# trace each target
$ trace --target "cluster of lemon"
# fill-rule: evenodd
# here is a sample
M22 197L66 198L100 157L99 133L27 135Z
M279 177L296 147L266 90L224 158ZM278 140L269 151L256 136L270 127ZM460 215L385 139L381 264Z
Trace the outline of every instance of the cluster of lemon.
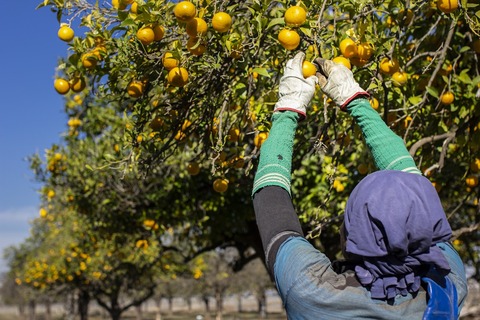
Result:
M351 38L347 37L340 42L339 47L341 54L333 59L334 62L344 64L347 68L351 69L352 65L360 67L365 65L369 61L372 56L374 52L374 48L372 44L368 42L358 42L358 43Z
M477 187L479 183L478 173L480 172L480 158L475 158L470 164L470 173L465 179L465 180L467 187L472 188Z
M301 26L306 22L307 18L307 12L303 7L295 5L288 8L284 15L284 21L287 27L280 30L277 37L279 42L285 49L290 50L295 50L300 44L301 39L299 34L295 29ZM305 78L316 74L316 68L310 61L305 61L303 64L302 69Z
M194 4L189 1L180 1L175 6L173 12L178 22L183 25L189 38L187 42L187 48L190 53L197 56L202 55L206 50L206 46L203 37L208 32L208 23L202 18L197 16L197 10ZM189 75L187 69L180 66L179 60L175 58L171 52L165 52L162 59L163 65L168 72L167 76L167 80L169 84L175 87L183 87L188 83ZM162 25L156 24L147 24L139 28L135 36L142 45L147 46L164 38L166 31ZM57 78L54 82L54 87L59 94L65 95L71 90L75 92L79 92L86 88L86 84L85 79L81 76L77 76L72 79ZM106 48L101 43L96 45L94 49L81 55L81 61L84 68L93 70L106 54ZM231 29L232 22L232 18L227 12L216 12L213 17L211 23L214 30L220 33L224 33ZM133 79L127 87L127 93L133 98L137 98L142 96L145 90L146 84L146 80ZM133 0L112 0L112 7L118 10L124 10L130 5L130 12L136 14L139 9L138 3ZM69 42L73 40L75 36L74 30L68 24L62 24L58 32L58 37L65 42Z
M408 76L407 73L401 70L398 60L395 58L384 57L379 64L379 69L383 74L391 76L392 84L395 86L400 87L406 84L408 80ZM454 93L450 91L446 91L441 94L440 98L440 102L444 105L448 105L454 102Z
M295 50L299 46L300 42L300 37L298 33L295 29L299 27L305 23L307 18L307 12L303 7L299 6L290 6L286 11L284 15L284 20L287 27L280 30L278 34L278 40L283 47L288 50Z
M59 171L63 171L67 169L66 164L66 156L61 154L62 153L55 153L55 154L51 156L48 158L47 167L48 170L53 173ZM52 193L50 193L51 197Z
M77 76L68 80L64 78L56 78L54 81L54 87L57 92L62 95L66 94L71 90L76 93L80 92L84 90L86 86L86 82L83 76Z
M77 93L83 91L86 86L86 82L84 77L79 74L75 74L71 79L59 78L54 79L54 87L57 92L62 95L67 94L70 90ZM57 35L62 41L69 42L73 40L75 36L74 30L67 24L62 23L58 31ZM82 61L87 68L93 67L101 56L100 49L98 49L94 52L92 52L82 56Z
M187 42L187 48L191 54L199 56L206 52L206 47L201 38L205 35L208 29L208 25L204 19L197 17L197 10L194 4L189 1L180 1L174 8L173 12L178 22L184 24L186 32L190 37ZM175 87L183 87L188 83L189 75L186 68L179 66L179 60L175 58L171 52L165 52L162 58L163 67L168 71L167 78L168 83ZM140 27L136 34L137 39L145 46L162 40L166 32L164 27L158 24L148 24ZM232 18L226 12L217 12L212 19L212 25L215 30L219 32L227 32L231 26L232 22ZM146 80L133 79L127 87L127 92L130 97L135 98L141 97L144 93L147 82ZM138 4L132 0L112 0L112 6L117 9L122 10L126 9L131 3L130 12L137 14L138 10ZM94 67L97 61L102 60L97 51L83 55L82 60L84 67L89 68ZM85 64L91 64L90 66Z
M206 46L203 37L208 32L208 23L202 18L197 16L197 10L194 4L189 1L180 1L175 6L173 12L178 22L184 25L186 33L189 37L187 44L187 48L190 53L197 56L202 55L206 50ZM175 58L173 54L167 51L163 54L162 61L164 68L168 71L167 78L168 83L175 87L184 87L188 82L189 74L186 68L180 66L179 60ZM151 26L145 26L138 30L137 37L142 44L147 45L155 41L160 41L163 37L165 33L165 29L161 26L156 25L152 28ZM224 12L217 12L212 19L212 26L215 31L222 33L227 32L230 28L232 24L232 19L230 15ZM133 80L127 88L128 94L132 97L137 98L143 95L145 86L145 82L137 80Z
M405 72L400 69L400 65L398 61L395 57L384 57L380 62L379 66L380 72L386 75L390 75L392 80L392 84L399 87L405 85L408 80L408 76Z
M213 190L219 193L223 193L227 191L229 184L229 180L225 178L216 178L213 182ZM195 176L199 174L201 170L200 164L196 161L192 161L187 164L187 171L190 175ZM241 157L235 157L232 161L232 165L237 168L239 168L243 167L244 163L244 159Z
M229 166L238 169L244 168L245 162L243 156L236 155L228 159L226 153L222 152L217 161L223 166ZM222 178L218 178L213 181L213 190L219 193L223 193L227 191L230 181L223 177ZM186 169L190 175L195 176L199 174L201 170L201 167L199 163L195 161L192 161L187 164Z
M185 30L189 38L187 42L187 48L190 53L197 56L202 55L207 49L206 45L203 38L206 34L208 30L208 23L201 17L197 17L197 10L194 4L189 1L180 1L175 6L173 12L178 22L185 25ZM166 80L173 86L180 87L184 86L188 81L188 73L187 69L178 66L179 62L173 56L171 52L164 53L163 61L163 65L169 72ZM225 12L218 12L214 14L211 24L214 30L220 33L225 33L231 28L232 22L231 16Z

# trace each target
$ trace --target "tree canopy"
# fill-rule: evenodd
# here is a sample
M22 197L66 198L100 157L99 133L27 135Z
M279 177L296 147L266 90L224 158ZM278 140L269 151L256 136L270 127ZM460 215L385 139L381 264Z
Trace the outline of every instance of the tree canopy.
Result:
M157 272L172 275L165 265L180 264L177 253L185 261L216 247L236 246L240 253L237 269L262 253L251 203L251 187L261 144L268 136L271 114L277 98L278 84L285 62L301 49L309 62L320 56L348 66L361 86L370 93L372 108L376 109L395 133L402 137L419 167L436 187L454 231L456 248L478 269L478 233L480 152L480 4L465 0L411 1L374 1L352 0L330 1L197 0L180 2L132 0L94 1L80 0L45 0L38 6L51 8L59 23L59 41L67 41L70 47L56 69L55 89L65 97L65 112L68 118L64 139L60 145L54 145L43 155L32 155L31 166L42 184L40 217L32 226L36 248L23 257L24 267L16 270L18 282L43 289L73 283L91 288L111 287L113 279L131 280L128 289L144 286ZM293 200L308 238L333 258L339 253L337 230L349 192L367 174L375 170L359 130L351 118L336 108L319 87L304 120L299 124L294 153L292 188Z

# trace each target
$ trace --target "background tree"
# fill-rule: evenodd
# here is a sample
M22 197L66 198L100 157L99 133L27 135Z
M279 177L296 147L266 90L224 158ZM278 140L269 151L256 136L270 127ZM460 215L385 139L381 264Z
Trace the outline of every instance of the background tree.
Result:
M267 297L266 292L275 288L274 282L268 274L263 262L261 259L258 258L248 263L240 272L234 274L235 292L241 295L242 293L248 292L255 296L257 302L259 315L264 319L267 315Z
M229 247L225 248L219 248L205 253L197 257L194 261L194 277L202 289L202 294L206 297L210 296L214 298L216 303L216 319L222 319L224 311L224 301L227 290L232 284L233 266L238 257L238 251L233 247ZM207 312L209 311L207 307Z

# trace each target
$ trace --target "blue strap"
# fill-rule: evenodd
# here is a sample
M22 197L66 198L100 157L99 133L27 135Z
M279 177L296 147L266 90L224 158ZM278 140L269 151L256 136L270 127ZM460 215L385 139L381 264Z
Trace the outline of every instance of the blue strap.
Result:
M422 281L427 284L428 301L427 308L424 313L423 320L457 320L459 315L458 312L458 307L457 300L458 302L457 292L455 286L449 278L441 275L435 271L430 271L427 277L423 277Z

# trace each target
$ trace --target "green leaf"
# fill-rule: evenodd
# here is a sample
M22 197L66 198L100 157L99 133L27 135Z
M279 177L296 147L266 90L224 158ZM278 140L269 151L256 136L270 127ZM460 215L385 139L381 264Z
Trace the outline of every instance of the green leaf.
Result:
M47 5L49 1L50 0L44 0L42 4L41 2L36 8L37 9L41 8Z
M129 18L127 18L124 20L123 21L121 25L124 27L131 26L133 26L137 24L134 19Z
M413 96L408 99L408 100L412 105L416 105L422 101L422 97L420 96Z
M87 165L86 163L85 168L91 171L95 171L94 170L88 163Z
M228 51L231 51L232 47L232 42L230 40L226 40L225 43L225 45Z
M254 15L256 12L256 10L250 7L247 7L251 14Z
M445 132L449 131L449 129L446 124L442 121L440 121L440 126L443 130Z
M285 18L282 17L278 18L272 19L266 28L267 29L268 29L276 25L284 25L285 23L284 19Z
M470 110L468 109L464 106L462 106L459 112L459 117L461 118L465 118L470 114Z
M479 83L480 83L480 76L476 76L478 77L475 77L472 81L473 84L476 85Z
M438 90L436 88L429 86L427 86L426 89L429 94L434 97L438 99L439 97Z
M240 5L236 4L234 4L232 5L227 7L226 13L227 12L232 12L236 10L236 8Z
M93 25L92 24L92 14L89 14L82 18L82 25L89 26Z
M239 82L235 87L236 90L242 89L247 87L246 86L243 82Z
M58 10L57 13L56 18L57 16L57 20L60 24L61 23L62 15L62 10Z
M256 29L257 27L257 31L260 35L262 32L262 19L261 15L257 15L256 17L255 15L255 21L257 22Z
M251 71L253 72L257 72L260 75L267 77L270 77L270 75L267 70L266 68L255 68Z
M307 36L310 37L312 37L311 30L312 29L306 28L300 28L300 29L302 32L303 33Z
M121 21L123 21L127 19L128 16L129 18L129 13L127 11L119 10L118 12L118 16Z
M104 153L104 158L107 160L116 160L116 159L113 155L106 153L105 155Z
M464 83L469 84L473 83L469 75L468 74L469 69L465 69L467 70L462 70L462 72L458 75L457 79Z
M472 49L468 46L465 46L460 49L460 53L462 53L470 50Z

